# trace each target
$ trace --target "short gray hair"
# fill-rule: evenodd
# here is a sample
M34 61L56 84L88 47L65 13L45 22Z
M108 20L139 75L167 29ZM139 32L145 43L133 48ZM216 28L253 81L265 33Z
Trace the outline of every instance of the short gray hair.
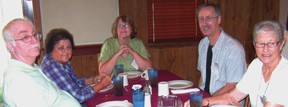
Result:
M9 42L14 46L15 46L15 42L13 37L12 36L13 32L11 32L12 27L11 29L11 27L12 25L17 23L20 22L25 21L30 23L34 26L30 20L21 18L18 18L14 19L6 24L6 27L5 25L2 31L3 40L4 38L5 42Z
M256 39L260 32L265 32L263 31L275 34L278 39L281 45L282 43L282 42L284 39L284 31L282 27L279 22L272 20L265 20L267 21L262 21L256 24L254 28L253 35L253 41L255 44L256 40Z
M217 17L221 15L221 10L219 5L218 4L208 3L203 3L205 4L201 4L198 8L196 12L197 17L198 19L199 12L202 8L209 7L213 7L215 11Z

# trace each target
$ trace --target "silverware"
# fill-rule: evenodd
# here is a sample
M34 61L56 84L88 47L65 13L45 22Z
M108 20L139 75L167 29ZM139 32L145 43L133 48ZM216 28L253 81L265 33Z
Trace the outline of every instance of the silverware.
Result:
M114 93L110 93L110 94L101 95L96 97L98 100L98 98L102 98L109 97L114 95Z
M125 86L124 88L127 92L128 90L128 88L127 90Z
M138 82L143 80L145 78L141 78L139 79L129 80L129 82Z

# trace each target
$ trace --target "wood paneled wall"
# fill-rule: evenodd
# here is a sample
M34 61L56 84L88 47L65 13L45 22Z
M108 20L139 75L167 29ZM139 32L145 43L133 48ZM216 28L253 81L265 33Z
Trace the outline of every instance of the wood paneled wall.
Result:
M73 56L71 60L72 68L73 68L75 73L78 77L82 77L98 75L99 74L98 65L99 65L98 62L99 52L98 54L86 55Z
M152 44L148 44L146 8L146 0L119 0L119 11L120 15L129 15L133 19L135 23L138 28L138 37L142 39L149 52L151 56L151 60L154 68L168 70L181 77L184 79L193 81L197 86L200 74L197 70L198 49L198 45L199 41L194 41L183 43ZM253 26L260 21L265 20L279 20L279 16L280 2L279 0L206 0L209 2L214 2L219 4L221 8L221 14L222 18L221 25L225 32L229 34L234 37L242 43L245 49L246 53L246 59L249 64L255 57L255 53L254 48L252 42L252 36ZM74 50L75 51L79 50L80 54L74 54L71 60L73 68L77 75L81 77L90 76L98 74L98 58L100 51L100 47L95 45L91 47L79 47ZM85 53L82 49L87 50L94 50L96 51Z
M98 60L102 45L90 45L86 46L79 46L75 47L73 51L73 55L71 60L72 68L73 68L76 75L80 77L92 76L100 74L99 73L99 66Z
M208 0L208 2L211 2L216 3L220 5L221 11L222 20L221 25L226 33L227 33L235 38L241 42L245 49L247 63L250 63L255 57L255 51L253 45L253 33L254 25L259 22L265 20L275 20L279 21L280 4L280 0Z
M254 25L259 22L263 20L279 20L280 2L279 0L207 0L208 2L212 2L220 4L221 9L221 14L222 18L221 25L225 32L232 36L241 42L245 50L247 63L250 63L255 57L255 53L254 48L252 42L252 34ZM190 80L197 84L198 84L198 78L200 77L200 73L197 71L198 45L199 41L195 41L188 43L173 44L169 43L165 44L149 44L147 47L151 55L151 58L154 68L168 70L181 77L184 79ZM140 21L145 22L143 14L146 14L146 0L119 0L120 10L120 15L126 14L132 17L136 24ZM147 29L147 24L141 24L137 24L139 29ZM141 37L139 38L146 39L147 36L148 35L137 35ZM143 30L145 34L147 34L147 31ZM139 25L142 26L139 28ZM148 41L144 40L142 41Z

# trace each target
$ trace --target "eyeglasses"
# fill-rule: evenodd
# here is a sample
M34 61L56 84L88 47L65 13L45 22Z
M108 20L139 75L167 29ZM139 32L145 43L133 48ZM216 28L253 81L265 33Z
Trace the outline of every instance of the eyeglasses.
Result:
M33 34L35 35L28 35L20 39L14 39L14 41L20 41L20 40L24 42L25 43L27 43L31 41L32 37L33 37L38 40L42 39L41 38L41 35L37 33Z
M264 48L266 44L269 48L273 48L276 47L279 43L280 41L277 42L272 42L264 43L260 43L256 42L255 45L256 48Z
M128 24L121 25L123 24L121 24L117 27L122 28L129 28L131 26Z
M209 22L218 17L216 16L214 17L206 17L205 19L202 17L197 20L200 22L205 22L203 21Z

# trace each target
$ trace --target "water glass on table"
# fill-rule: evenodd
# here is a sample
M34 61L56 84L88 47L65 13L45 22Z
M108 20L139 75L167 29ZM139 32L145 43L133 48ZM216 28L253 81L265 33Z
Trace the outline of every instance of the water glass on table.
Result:
M145 91L143 90L137 89L139 90L133 90L132 93L133 106L136 107L144 107L145 97Z
M118 74L125 72L124 71L124 66L121 64L116 65L114 67L115 75L118 76Z
M189 94L190 103L190 107L202 107L202 105L203 93L199 91L195 91L197 92L193 92Z
M149 82L152 87L157 87L158 83L158 73L157 69L148 69Z
M123 77L121 76L116 76L113 78L114 92L116 96L122 96L123 94Z
M182 107L183 105L183 103L180 98L179 98L175 95L170 95L166 96L159 96L158 98L158 102L157 103L158 107ZM192 105L191 107L193 107Z

